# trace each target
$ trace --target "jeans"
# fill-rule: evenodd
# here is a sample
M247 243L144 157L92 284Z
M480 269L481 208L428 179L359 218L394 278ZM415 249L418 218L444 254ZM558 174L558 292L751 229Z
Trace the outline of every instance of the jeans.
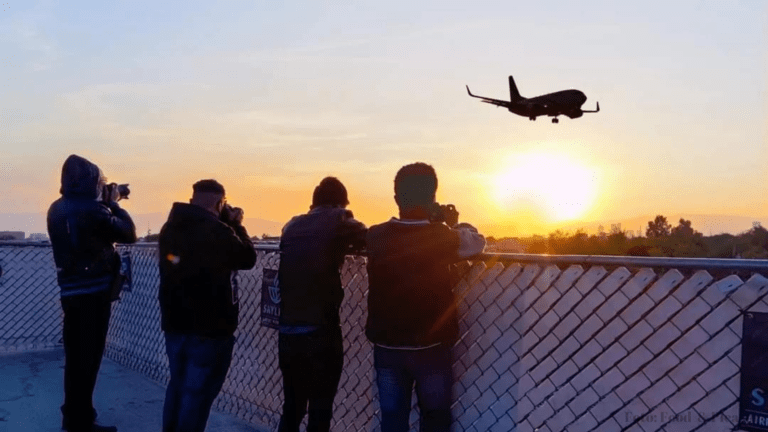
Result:
M212 404L222 387L231 363L235 340L234 336L220 339L215 339L192 335L177 334L165 332L166 346L170 370L170 381L167 388L163 412L163 432L204 432Z
M444 343L434 347L417 350L390 349L378 346L374 346L374 366L376 370L378 390L382 416L381 425L381 432L407 432L409 428L409 419L413 389L415 385L421 417L420 422L420 431L425 432L449 431L452 420L451 413L452 393L452 371L451 348Z
M343 350L341 330L337 325L332 328L318 330L304 334L279 334L278 344L279 352L279 364L283 377L284 397L283 412L278 430L280 432L297 432L308 409L309 413L306 432L326 432L330 430L333 404L342 370L343 360Z
M94 422L96 415L92 400L93 393L104 350L111 312L111 303L108 290L100 292L62 297L61 302L64 314L63 325L63 338L65 355L64 378L64 403L61 409L63 416L63 427L70 429L84 429Z

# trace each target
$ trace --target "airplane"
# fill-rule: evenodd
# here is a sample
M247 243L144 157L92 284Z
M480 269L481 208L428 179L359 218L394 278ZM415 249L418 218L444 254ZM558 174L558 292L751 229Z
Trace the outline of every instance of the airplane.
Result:
M581 107L587 99L583 92L574 89L561 91L531 98L526 98L521 96L515 84L513 77L509 75L510 101L506 101L488 98L472 94L468 86L466 86L468 92L471 97L478 98L483 102L506 108L512 113L526 117L533 121L539 116L545 115L553 117L552 123L559 123L557 116L564 115L572 119L580 117L585 113L595 113L600 111L599 103L598 101L596 110L582 110Z

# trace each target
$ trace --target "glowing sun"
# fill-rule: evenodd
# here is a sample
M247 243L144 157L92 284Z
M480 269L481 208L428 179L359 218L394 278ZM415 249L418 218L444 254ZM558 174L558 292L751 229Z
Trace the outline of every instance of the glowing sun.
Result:
M597 190L597 176L595 171L589 169L575 161L563 156L547 154L530 154L512 158L510 166L494 178L495 196L498 203L508 209L526 206L533 206L547 213L553 221L571 220L583 215L594 203Z

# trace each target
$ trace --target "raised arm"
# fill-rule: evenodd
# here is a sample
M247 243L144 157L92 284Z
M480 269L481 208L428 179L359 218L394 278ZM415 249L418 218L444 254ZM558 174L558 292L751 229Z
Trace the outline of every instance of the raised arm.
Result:
M359 251L365 248L365 241L367 230L366 226L361 222L355 219L351 210L345 210L345 211L340 229L340 236L344 244L348 246L350 252L354 252Z
M107 204L109 211L105 211L100 215L106 227L106 230L112 238L112 241L126 244L135 243L137 239L135 225L127 211L121 208L118 203L113 201Z
M457 254L459 258L468 258L483 252L486 242L484 236L478 233L477 229L468 223L460 223L451 228L459 237L459 246Z

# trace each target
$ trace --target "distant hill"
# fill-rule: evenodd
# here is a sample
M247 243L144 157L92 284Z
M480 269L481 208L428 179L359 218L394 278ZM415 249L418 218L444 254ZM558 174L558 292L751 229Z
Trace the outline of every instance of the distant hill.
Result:
M0 231L23 231L27 237L31 233L47 233L46 218L46 213L0 213ZM140 214L131 214L137 229L137 233L140 237L146 235L148 228L153 233L158 233L163 224L167 219L167 213L161 212L156 213ZM280 234L284 223L255 218L247 218L243 221L245 226L251 236L260 236L264 233L275 236Z

